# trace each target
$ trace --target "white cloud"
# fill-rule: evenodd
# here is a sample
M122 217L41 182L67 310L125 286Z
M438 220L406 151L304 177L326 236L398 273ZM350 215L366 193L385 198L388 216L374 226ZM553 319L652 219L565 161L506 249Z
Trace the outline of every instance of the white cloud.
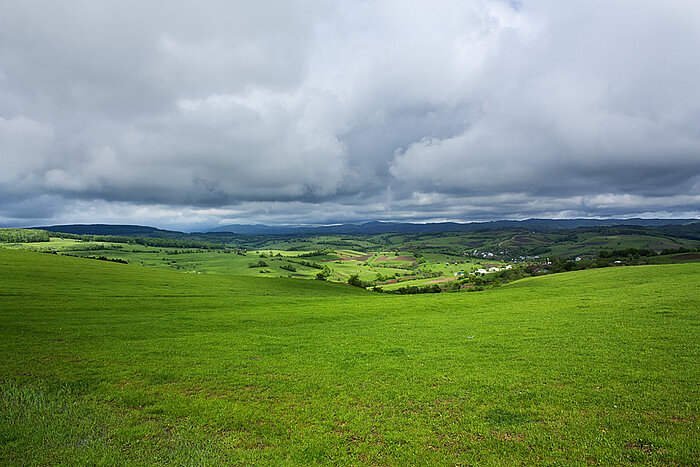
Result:
M131 206L163 223L159 209L197 222L217 222L217 214L190 214L218 208L250 221L295 219L305 222L370 218L468 218L538 215L620 215L643 212L696 212L700 161L700 63L693 52L700 46L700 3L688 0L663 2L543 1L517 3L495 0L421 2L269 1L251 3L207 2L196 7L162 2L4 2L0 4L0 147L4 168L0 173L0 216L14 220L21 211L32 214L31 200L60 199L64 206L100 205Z
M2 159L0 174L0 187L11 186L19 188L25 184L31 184L36 171L42 170L53 155L54 133L52 125L37 121L22 115L18 115L8 119L0 116L0 152Z

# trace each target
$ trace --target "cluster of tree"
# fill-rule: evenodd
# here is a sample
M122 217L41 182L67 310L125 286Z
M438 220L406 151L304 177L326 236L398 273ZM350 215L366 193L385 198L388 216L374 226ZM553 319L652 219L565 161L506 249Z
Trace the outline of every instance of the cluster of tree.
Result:
M685 225L671 225L655 227L654 230L663 234L675 237L696 240L700 240L700 222L695 222Z
M324 266L322 270L318 273L316 275L316 279L319 280L323 280L325 281L330 276L332 272L331 270L328 266Z
M372 290L382 291L385 293L406 295L407 294L439 293L443 291L438 284L431 284L433 285L417 286L407 286L392 290L383 290L380 288L376 287Z
M192 248L211 250L218 250L229 249L226 245L205 242L192 240L163 238L149 238L105 235L82 235L58 232L52 233L55 237L79 240L89 242L106 242L132 244L137 244L146 246L157 247Z
M124 264L128 264L128 261L118 258L108 258L104 256L86 256L86 258L99 260L102 261L106 261L119 263Z
M411 253L414 258L416 259L415 263L417 264L415 265L425 264L427 260L426 259L422 254L416 251L415 251Z
M635 258L643 257L656 256L657 254L654 250L644 249L628 248L626 249L620 249L608 251L604 250L599 252L598 257L601 258L622 258L637 257Z
M250 268L267 267L268 265L265 261L261 260L258 261L249 263L248 266Z
M112 262L124 264L128 264L128 261L118 258L110 258L103 256L85 256L73 255L65 253L62 253L62 256L68 256L84 258L96 260ZM56 254L58 253L54 251L45 251L45 253Z
M613 226L583 227L576 228L572 230L582 233L593 232L599 235L604 236L631 235L635 235L656 234L651 229L643 226L627 225L617 225Z
M677 254L684 253L695 252L698 250L694 249L682 247L680 247L675 249L671 248L667 248L662 250L659 254L662 255Z
M227 249L223 250L220 250L217 252L221 253L228 254L234 253L240 256L246 256L246 251L241 249Z
M0 243L19 243L42 242L46 242L50 241L49 232L42 230L18 229L12 228L4 229L0 229Z
M305 253L302 253L296 256L299 258L309 258L318 256L322 256L326 254L331 253L334 251L332 250L316 250Z
M353 274L349 276L348 280L348 284L352 286L358 287L365 288L372 286L373 282L363 281L359 278L359 274Z
M297 270L295 266L291 264L287 263L280 265L280 269L286 270L292 272L296 272Z
M377 273L376 281L379 282L381 282L394 279L396 278L396 274L384 276L383 274L379 273Z
M295 261L290 259L287 260L290 262L295 263L304 266L316 269L323 269L324 267L321 263L316 263L304 260L299 261Z

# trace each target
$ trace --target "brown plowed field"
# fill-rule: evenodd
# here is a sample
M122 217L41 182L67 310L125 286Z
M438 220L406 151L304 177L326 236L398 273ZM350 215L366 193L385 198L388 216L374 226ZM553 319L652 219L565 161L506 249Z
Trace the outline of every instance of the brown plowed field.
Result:
M426 284L440 283L444 283L454 281L458 279L456 278L441 278L433 280L429 281L426 281Z

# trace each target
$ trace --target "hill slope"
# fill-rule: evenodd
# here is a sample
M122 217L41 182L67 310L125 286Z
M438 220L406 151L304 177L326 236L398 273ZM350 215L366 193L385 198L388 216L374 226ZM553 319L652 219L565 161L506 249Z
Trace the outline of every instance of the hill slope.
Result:
M163 238L177 238L187 235L182 232L166 230L153 227L136 225L91 224L72 224L68 225L60 225L37 227L35 229L42 230L80 235L108 235L138 237Z
M487 464L614 463L693 464L699 457L697 441L699 356L700 264L590 270L526 280L489 292L405 297L389 296L322 282L218 276L196 276L76 258L0 249L0 314L0 463L281 463L304 466L311 463L388 464Z

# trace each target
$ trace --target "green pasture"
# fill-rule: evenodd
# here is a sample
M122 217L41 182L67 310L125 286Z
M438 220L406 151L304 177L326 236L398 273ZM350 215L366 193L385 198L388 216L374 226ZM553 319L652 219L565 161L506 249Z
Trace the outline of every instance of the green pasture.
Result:
M299 237L279 236L260 237L256 240L246 237L248 243L256 243L264 247L244 251L232 245L228 250L164 247L151 247L139 244L81 240L51 237L49 241L21 243L6 243L12 239L39 237L44 240L49 238L49 232L18 229L0 229L0 239L5 247L43 251L49 250L64 254L121 260L138 265L198 274L227 274L263 277L291 277L305 279L315 279L321 270L301 263L308 262L330 268L329 281L346 282L350 276L357 275L364 282L385 282L396 279L403 280L398 284L384 284L382 288L389 290L409 286L427 285L438 279L451 279L460 271L466 274L479 268L506 264L509 258L517 257L516 251L538 252L540 257L555 256L569 258L580 255L594 257L599 250L634 248L655 249L698 248L699 241L656 235L629 234L601 235L595 231L570 230L549 232L534 232L508 229L478 232L452 232L417 234L347 235L334 235ZM497 256L487 258L470 256L475 249L481 252L490 251ZM654 258L656 264L675 262L670 259ZM320 253L314 256L307 256L311 251ZM408 277L412 282L402 283Z
M700 263L596 269L527 279L481 293L393 296L327 282L227 275L198 275L41 253L0 249L0 446L0 465L118 465L133 464L316 465L697 465L700 459L698 428L700 409Z
M315 279L320 270L300 263L304 261L331 268L327 281L346 282L350 276L356 274L365 282L384 282L399 279L399 283L381 285L386 291L403 287L430 285L437 279L452 279L457 272L468 273L482 267L501 266L506 262L492 258L476 258L441 250L439 244L446 246L466 242L464 234L447 234L424 234L410 237L421 242L412 250L371 250L365 251L343 248L337 250L323 249L317 256L308 256L308 250L257 249L240 254L232 250L214 250L190 248L152 247L136 244L52 238L47 242L3 244L7 247L43 251L49 250L76 256L96 256L127 261L132 264L199 274L227 274L263 277L291 277L305 279ZM635 236L592 236L590 232L574 236L577 247L565 242L557 243L553 248L558 256L574 256L573 252L595 254L590 248L609 249L633 247L677 248L681 246L692 247L692 241L681 239L669 240L661 237ZM509 242L545 242L560 234L520 233L499 242L504 250ZM500 238L511 233L478 233L482 239L488 237ZM654 258L656 264L675 262L670 259ZM265 266L250 267L262 260ZM380 238L386 244L388 236ZM402 236L404 243L410 236ZM329 242L331 237L320 237ZM402 256L408 260L397 261ZM338 241L345 237L337 236Z
M677 253L666 255L662 255L652 258L651 261L654 264L674 264L679 263L700 262L700 255L699 251L694 253Z
M339 255L327 251L321 255L309 257L301 257L309 251L291 251L272 249L262 249L249 251L242 255L233 252L187 248L154 247L117 243L84 241L51 237L50 242L2 244L4 248L25 249L36 251L54 251L75 256L102 256L113 259L121 259L137 265L188 272L196 272L202 274L225 274L279 277L315 278L320 270L299 264L303 261L330 266L335 272L329 279L344 282L350 274L360 274L362 280L373 281L378 273L387 276L406 273L403 269L369 265L362 261L350 261L339 260ZM351 257L363 256L368 253L351 250L341 250ZM262 261L268 266L250 268L250 264ZM280 267L285 265L294 267L297 271L290 271Z
M242 255L229 251L188 248L152 247L140 245L103 242L88 242L70 239L51 238L50 242L6 244L2 247L40 251L50 250L75 256L102 256L112 259L121 259L137 265L188 272L194 272L206 274L231 274L240 275L283 276L294 274L298 277L314 278L319 270L291 262L288 260L316 260L312 258L296 258L302 253L268 249L251 252ZM268 266L251 268L249 263L256 263L262 259ZM292 265L297 271L290 271L280 268L284 265Z

